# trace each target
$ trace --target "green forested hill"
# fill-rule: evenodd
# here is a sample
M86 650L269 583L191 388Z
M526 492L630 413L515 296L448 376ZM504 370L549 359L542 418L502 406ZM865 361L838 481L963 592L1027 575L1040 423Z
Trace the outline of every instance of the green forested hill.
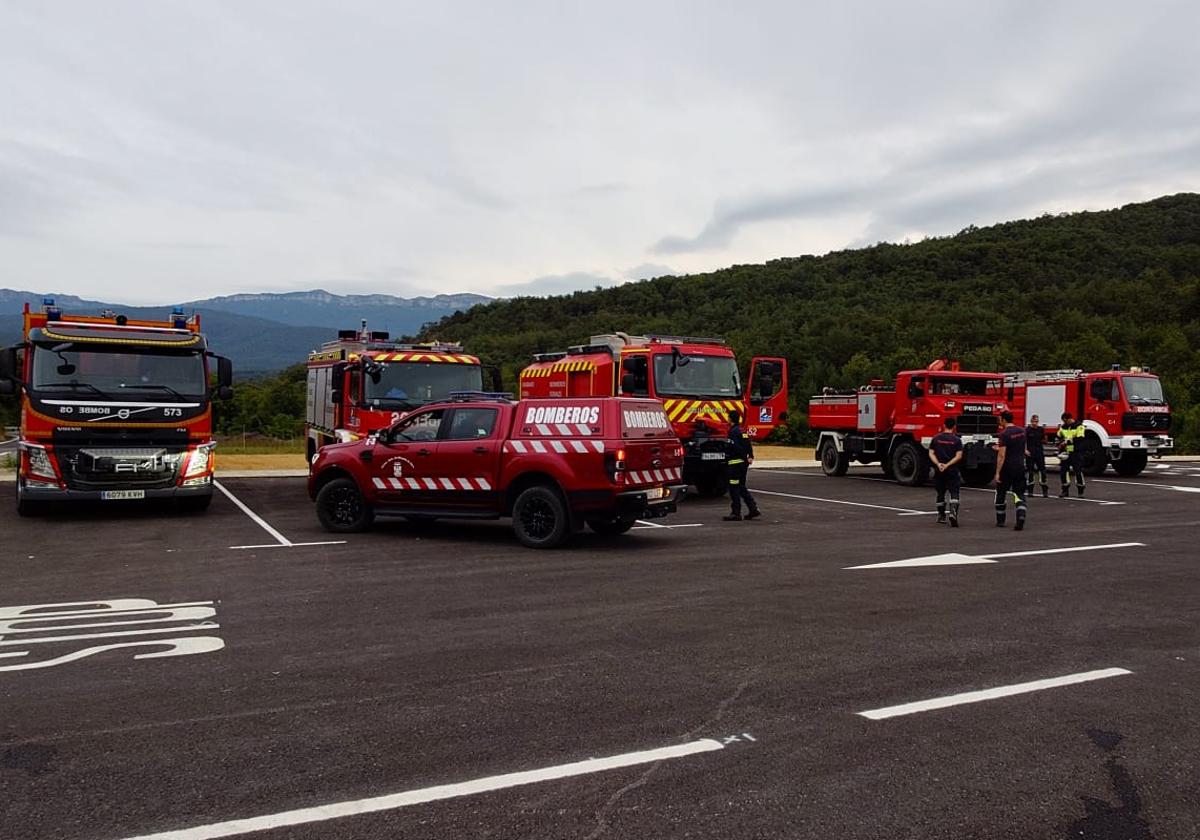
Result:
M788 356L798 425L808 396L824 385L855 386L871 375L886 376L944 355L962 360L965 366L988 370L1077 367L1100 370L1114 363L1148 365L1160 373L1176 413L1181 444L1200 452L1200 293L1200 194L1181 194L1109 211L1068 214L1011 222L905 245L884 244L817 257L782 258L763 265L741 265L707 274L662 278L557 297L506 299L446 318L426 331L424 337L463 341L470 352L503 364L509 384L533 352L560 349L600 332L622 331L725 336L743 361L756 352Z

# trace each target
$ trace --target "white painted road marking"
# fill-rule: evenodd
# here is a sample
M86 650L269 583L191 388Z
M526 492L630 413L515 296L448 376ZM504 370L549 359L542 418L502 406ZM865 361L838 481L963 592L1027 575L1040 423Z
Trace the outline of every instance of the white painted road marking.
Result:
M872 509L896 511L903 515L922 515L928 512L905 508L850 501L800 495L766 490L756 487L752 488L752 492L758 494L777 496L801 500L868 508Z
M346 540L294 543L289 540L253 511L218 481L214 481L214 486L227 497L253 521L265 530L279 542L274 544L229 546L235 550L275 548L285 548L345 544Z
M685 523L669 525L665 525L645 520L639 519L633 530L640 530L649 528L662 529L702 527L704 523Z
M190 828L143 835L127 840L207 840L287 827L400 808L428 802L478 794L540 782L567 778L677 758L724 749L724 745L716 739L703 739L674 746L591 759L534 770L517 772L458 783L442 785L387 795L317 806L257 817L240 819Z
M1093 482L1112 484L1118 484L1143 487L1187 493L1200 493L1200 487L1161 484L1149 481L1137 482L1107 479L1092 479Z
M950 553L911 558L901 560L845 567L845 570L896 568L974 564L987 564L994 563L999 559L1029 556L1057 554L1134 547L1143 547L1147 544L1137 542L1078 546L975 555L967 555L959 553Z
M1109 668L1006 686L963 693L860 712L859 715L874 720L878 720L921 712L995 699L1129 674L1133 672L1123 668Z
M1068 497L1064 499L1056 496L1051 496L1060 501L1085 502L1108 506L1128 504L1123 501L1115 501L1081 497ZM847 475L839 478L887 484L899 486L895 481L891 479L857 475ZM826 478L823 473L815 472L802 472L771 469L770 473L793 475L797 476ZM994 495L994 488L964 486L960 489L968 491L989 493ZM899 514L902 515L929 515L929 512L921 511L911 514Z

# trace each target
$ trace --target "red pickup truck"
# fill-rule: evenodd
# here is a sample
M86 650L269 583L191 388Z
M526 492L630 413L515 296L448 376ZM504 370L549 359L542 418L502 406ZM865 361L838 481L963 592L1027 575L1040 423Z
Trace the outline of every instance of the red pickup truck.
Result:
M471 392L453 395L452 400L426 406L366 440L324 446L310 466L308 489L323 528L337 533L368 529L376 514L403 516L418 523L441 518L496 519L511 515L515 534L528 547L549 548L560 544L585 523L599 534L620 534L639 520L674 513L682 491L682 449L658 400L598 397L512 401L504 395Z

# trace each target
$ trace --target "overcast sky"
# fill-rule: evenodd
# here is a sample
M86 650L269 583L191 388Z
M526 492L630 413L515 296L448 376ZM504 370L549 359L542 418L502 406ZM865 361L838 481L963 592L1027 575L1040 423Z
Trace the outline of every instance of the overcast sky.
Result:
M928 235L1048 212L1107 208L1200 187L1200 2L807 3L803 2L370 2L282 0L99 2L0 0L0 286L66 292L129 303L160 303L238 292L325 288L336 292L542 294Z

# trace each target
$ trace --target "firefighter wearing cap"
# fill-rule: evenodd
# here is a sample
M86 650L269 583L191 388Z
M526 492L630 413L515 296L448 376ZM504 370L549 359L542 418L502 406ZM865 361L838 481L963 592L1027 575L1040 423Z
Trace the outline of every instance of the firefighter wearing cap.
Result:
M1082 446L1085 430L1081 423L1074 420L1070 411L1061 416L1062 423L1058 432L1059 446L1061 489L1060 497L1069 497L1070 478L1073 471L1078 495L1082 497L1085 491L1085 482L1082 466Z
M761 515L756 502L750 494L746 483L749 464L753 462L753 447L740 426L740 414L733 410L727 415L731 426L728 434L727 459L729 490L731 505L731 514L722 518L726 521L742 521L741 505L744 499L748 509L745 519L755 519Z

